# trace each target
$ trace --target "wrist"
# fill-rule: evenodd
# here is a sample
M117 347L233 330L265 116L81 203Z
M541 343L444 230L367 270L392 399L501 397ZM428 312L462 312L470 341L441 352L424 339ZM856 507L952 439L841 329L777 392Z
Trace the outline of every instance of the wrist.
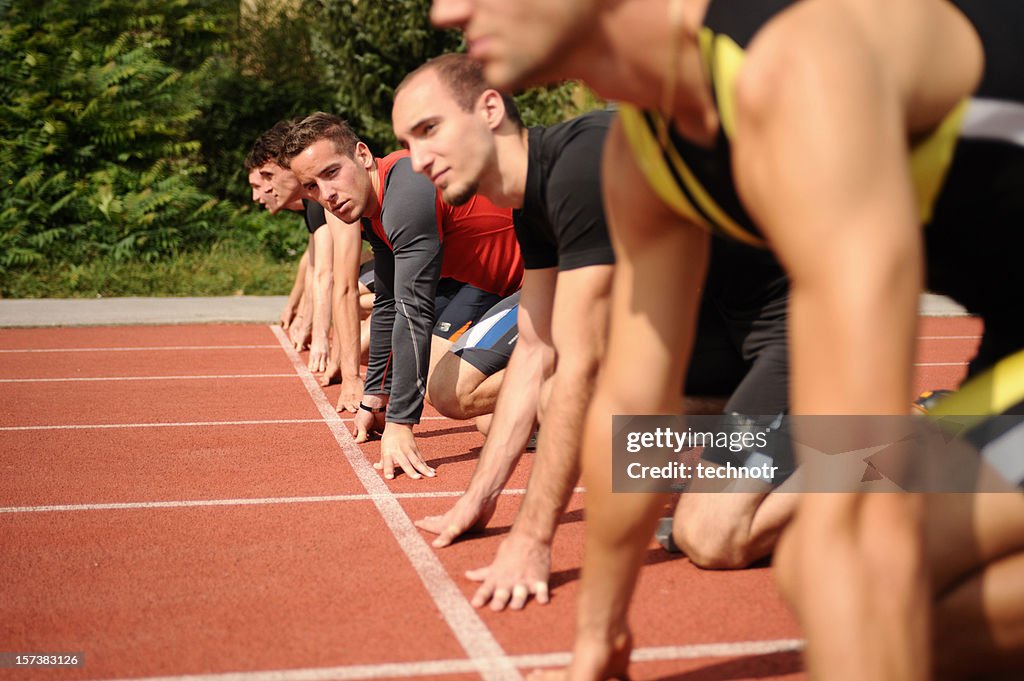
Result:
M373 406L369 405L362 401L358 405L360 410L369 412L373 414L383 413L386 412L386 406Z
M521 541L528 541L540 546L550 548L552 544L555 531L555 527L547 523L539 522L533 522L517 517L509 533L509 537L515 537Z

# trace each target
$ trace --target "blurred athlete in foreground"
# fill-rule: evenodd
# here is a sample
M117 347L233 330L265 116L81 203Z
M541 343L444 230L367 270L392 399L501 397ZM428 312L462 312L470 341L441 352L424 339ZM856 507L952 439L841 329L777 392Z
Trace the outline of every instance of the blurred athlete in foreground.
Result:
M1024 6L1007 0L798 0L752 3L724 0L567 0L561 3L435 0L431 16L439 26L460 26L492 85L508 88L578 76L606 98L626 102L607 142L604 162L610 226L618 254L608 358L591 407L584 442L588 532L572 678L625 675L630 645L625 613L659 505L658 497L610 494L610 414L676 413L693 334L710 233L772 248L789 273L793 413L800 414L903 414L910 397L917 301L927 273L929 288L951 295L986 320L986 332L973 374L1024 345L1019 256L1024 250L1024 119L1024 80L1020 72ZM1024 497L1013 493L956 498L887 494L807 494L776 555L777 575L808 636L807 666L814 679L917 679L1020 667L1024 639ZM658 286L678 293L673 313L646 304ZM641 391L630 369L643 364L650 378Z

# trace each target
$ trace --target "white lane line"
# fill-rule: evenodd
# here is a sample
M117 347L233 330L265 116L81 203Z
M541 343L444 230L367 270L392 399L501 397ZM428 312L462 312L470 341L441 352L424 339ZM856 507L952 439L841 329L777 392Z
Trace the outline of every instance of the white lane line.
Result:
M557 652L544 654L521 655L498 658L455 659L298 669L155 677L139 677L132 679L120 679L115 681L357 681L368 679L425 677L489 671L501 672L507 662L515 668L528 670L536 668L565 666L571 661L571 652ZM675 660L747 656L800 651L804 646L804 641L796 639L782 639L636 649L631 653L632 662L668 661Z
M257 345L225 345L203 346L164 346L142 347L113 347L59 348L22 348L0 349L0 353L10 354L15 353L61 353L84 352L122 352L145 351L178 351L201 350L226 350L249 349L276 349L280 346L271 344L266 345L261 344Z
M97 429L122 429L145 428L178 427L212 427L250 425L262 425L322 423L322 419L270 419L262 420L223 421L207 422L182 422L148 423L58 425L16 426L6 426L0 427L0 431L70 430Z
M921 336L916 339L918 340L979 340L983 337L979 335L961 335L959 336Z
M0 513L73 512L77 511L185 508L222 506L240 506L303 503L324 503L373 501L375 497L369 494L349 494L320 496L223 499L199 500L183 500L152 502L121 502L86 504L15 507L0 507ZM402 499L417 499L448 498L461 496L463 492L452 491L446 492L396 493L390 496ZM525 489L502 490L502 494L515 495L525 494Z
M198 422L129 423L115 424L82 424L60 425L6 426L0 426L0 432L7 431L69 430L100 429L122 429L145 428L174 427L211 427L247 425L304 424L323 424L323 419L269 419L261 420ZM425 416L420 420L449 420L444 417L438 416ZM350 418L343 421L345 423L352 423L354 419Z
M284 374L247 374L225 375L185 375L151 376L101 377L44 378L0 378L0 383L32 383L65 382L116 381L148 381L171 380L216 380L239 379L288 378L293 379L297 377L292 373Z
M347 460L366 491L373 497L375 505L455 636L469 657L472 665L471 671L476 671L487 681L520 680L521 676L500 645L456 585L381 477L367 460L333 407L327 400L314 377L299 357L279 327L273 326L272 330L334 436Z
M119 510L208 507L221 506L242 506L299 503L325 503L374 501L376 497L370 494L349 494L318 496L254 498L196 500L180 500L149 502L120 502L85 504L7 507L0 507L0 513L24 513L69 512L104 510ZM431 499L460 497L463 493L459 491L389 493L389 496L399 499ZM501 491L501 495L522 496L526 490L522 488L509 488ZM579 487L574 490L577 494L584 492L583 488Z

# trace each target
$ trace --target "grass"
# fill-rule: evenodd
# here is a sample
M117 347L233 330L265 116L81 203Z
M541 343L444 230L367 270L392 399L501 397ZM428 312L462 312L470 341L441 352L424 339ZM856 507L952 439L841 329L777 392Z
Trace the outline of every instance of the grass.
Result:
M0 273L0 298L85 298L131 296L214 296L237 295L285 295L290 291L299 258L298 253L292 262L279 262L265 254L222 243L214 246L209 252L181 254L175 258L149 263L132 261L122 262L104 260L81 264L56 263L49 267L37 267Z

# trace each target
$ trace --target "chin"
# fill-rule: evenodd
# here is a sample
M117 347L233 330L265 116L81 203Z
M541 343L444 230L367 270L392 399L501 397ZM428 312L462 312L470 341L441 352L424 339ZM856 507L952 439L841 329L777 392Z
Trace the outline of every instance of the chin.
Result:
M441 195L444 202L452 206L461 206L470 201L477 192L477 186L472 186L453 189L449 188L442 191Z

